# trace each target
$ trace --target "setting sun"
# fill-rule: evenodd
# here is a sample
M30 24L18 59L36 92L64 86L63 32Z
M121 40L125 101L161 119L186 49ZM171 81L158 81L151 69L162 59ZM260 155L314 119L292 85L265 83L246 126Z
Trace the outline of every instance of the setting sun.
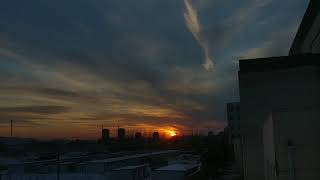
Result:
M172 137L176 136L177 135L175 131L169 131L169 135Z

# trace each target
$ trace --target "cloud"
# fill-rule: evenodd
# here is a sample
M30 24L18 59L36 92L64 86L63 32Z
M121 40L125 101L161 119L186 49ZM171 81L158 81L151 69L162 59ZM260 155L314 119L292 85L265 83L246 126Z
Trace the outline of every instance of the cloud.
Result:
M210 53L210 49L208 44L207 39L203 30L203 28L200 22L198 17L197 10L193 7L192 2L192 0L184 0L185 6L184 18L185 18L186 25L197 41L203 50L204 51L205 61L203 65L204 67L207 71L211 71L214 67L213 60Z
M293 39L297 30L298 26L295 22L288 27L286 27L276 32L271 33L268 39L270 39L269 40L256 47L252 47L247 49L239 54L238 58L242 59L259 58L277 56L284 56L288 54Z
M63 112L67 112L69 109L68 107L60 106L19 106L15 107L0 107L0 113L30 113L46 115L51 114L58 114Z

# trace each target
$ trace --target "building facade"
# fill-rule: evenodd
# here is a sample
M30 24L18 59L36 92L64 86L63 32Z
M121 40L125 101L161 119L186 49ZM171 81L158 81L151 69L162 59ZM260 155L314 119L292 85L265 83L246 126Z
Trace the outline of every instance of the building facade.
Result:
M242 143L240 129L241 131L240 122L240 103L238 102L234 102L232 103L227 103L227 108L228 128L228 133L229 143L232 144L233 148L234 155L234 159L241 172L242 172L243 168Z
M104 129L103 127L102 132L102 141L105 145L106 144L109 142L110 138L110 130L108 129Z
M124 128L118 128L118 140L125 140L126 136L126 132Z
M320 68L320 49L320 0L311 0L290 50L289 56L244 60L240 60L239 84L241 107L241 133L243 148L243 158L244 180L250 180L262 179L269 180L313 180L320 179L320 144L317 139L320 135Z
M320 179L320 157L318 152L320 152L320 144L317 139L320 137L320 108L319 104L320 100L320 60L320 55L307 54L307 55L286 56L282 57L257 59L240 61L239 81L241 106L241 133L243 138L244 174L246 180L266 179L271 180L289 179L291 173L295 173L295 180L310 179ZM293 165L291 161L295 161L295 165ZM295 151L291 152L293 146Z
M303 18L303 20L301 24L294 40L292 46L290 50L290 55L302 54L309 53L320 53L320 1L318 0L311 0L307 10Z

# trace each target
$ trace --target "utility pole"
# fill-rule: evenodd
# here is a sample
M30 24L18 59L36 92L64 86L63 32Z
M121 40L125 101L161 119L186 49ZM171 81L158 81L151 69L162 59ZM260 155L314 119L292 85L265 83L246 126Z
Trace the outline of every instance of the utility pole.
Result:
M11 138L13 135L13 120L11 120Z

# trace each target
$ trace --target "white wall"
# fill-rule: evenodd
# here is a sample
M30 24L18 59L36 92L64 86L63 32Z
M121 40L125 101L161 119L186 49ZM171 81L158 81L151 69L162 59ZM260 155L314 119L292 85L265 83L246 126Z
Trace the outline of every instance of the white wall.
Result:
M296 180L320 180L320 111L320 105L318 106L309 106L296 108L292 109L278 110L275 112L273 112L273 116L275 125L275 147L280 169L280 176L279 180L285 180L289 179L288 146L288 140L291 140L295 148L293 155L295 163L295 168Z
M264 124L263 129L263 136L264 154L264 158L265 176L265 180L273 180L275 176L275 172L274 169L275 165L275 161L276 157L275 158L274 139L274 124L272 115L270 115L268 119Z
M244 174L246 180L251 180L264 179L265 172L264 171L263 134L263 130L262 132L264 122L267 121L273 109L284 107L291 107L309 105L314 105L320 103L320 76L318 68L310 66L301 67L269 72L241 72L240 70L239 77L240 97L241 107L240 111L241 117L241 125L244 144L244 162L245 170Z

